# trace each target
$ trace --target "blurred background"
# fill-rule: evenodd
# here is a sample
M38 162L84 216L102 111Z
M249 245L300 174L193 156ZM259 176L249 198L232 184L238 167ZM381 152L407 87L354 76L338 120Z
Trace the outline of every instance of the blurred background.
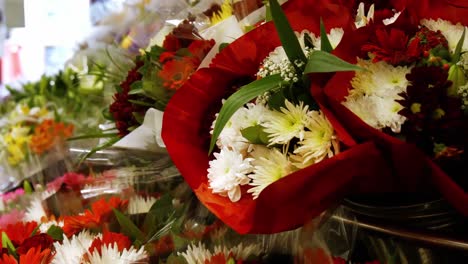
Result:
M5 0L0 0L0 84L0 97L7 95L6 85L14 86L29 81L38 81L42 74L53 75L63 68L64 63L71 58L79 47L81 41L92 32L93 26L97 25L102 18L111 13L117 12L124 7L124 0Z

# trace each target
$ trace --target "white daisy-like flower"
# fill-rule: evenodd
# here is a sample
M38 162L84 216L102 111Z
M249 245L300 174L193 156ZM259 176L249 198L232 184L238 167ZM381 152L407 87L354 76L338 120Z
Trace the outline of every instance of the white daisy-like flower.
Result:
M301 140L304 138L305 126L307 122L308 118L308 105L306 105L302 102L298 105L293 104L287 100L285 100L285 107L280 108L281 111L270 111L268 117L268 121L263 124L265 128L265 132L269 134L269 141L270 145L277 144L287 144L291 139L296 138Z
M81 264L84 255L88 250L96 236L91 234L89 231L85 230L76 235L74 235L69 240L65 235L62 242L54 242L54 247L56 252L51 264Z
M94 264L120 264L143 263L147 263L148 256L143 246L138 250L133 247L133 246L120 252L118 248L117 241L112 245L103 245L101 248L101 255L96 249L89 257L89 261L85 263Z
M332 157L338 149L334 149L339 145L333 128L331 124L325 116L319 111L311 111L308 117L309 117L307 125L308 131L305 132L304 140L298 142L299 147L294 150L295 154L302 156L304 165L308 165L319 162L327 157Z
M362 2L361 2L358 7L356 16L355 21L356 28L360 28L365 26L370 23L370 21L374 19L374 4L371 5L366 16L365 11L365 4Z
M376 104L375 100L376 96L363 95L365 96L348 96L343 103L344 107L345 106L356 115L366 123L371 126L375 128L379 128L379 118L375 114L376 108Z
M285 155L275 148L269 149L266 148L262 149L259 151L253 151L252 156L255 160L251 162L254 166L253 173L248 176L253 180L249 185L254 186L247 191L248 193L252 193L253 199L257 199L260 194L267 186L280 179L288 175L297 169L292 164Z
M367 60L358 60L358 65L366 70L356 72L355 77L350 81L353 88L350 92L351 97L355 94L362 95L374 95L384 97L388 97L397 98L399 93L405 92L409 83L405 76L411 72L412 67L400 66L395 67L383 61L373 63Z
M200 242L199 241L198 245L194 244L189 245L186 251L182 253L179 252L178 255L184 257L187 263L190 264L196 264L205 263L205 260L207 260L211 259L212 255L210 251L205 246L205 245Z
M144 197L139 195L135 195L129 199L128 207L127 208L127 212L130 214L139 214L148 213L152 206L157 200L156 198L149 196L151 197Z
M468 27L465 27L459 23L455 25L449 21L440 19L435 20L431 19L421 19L421 24L425 26L429 29L433 31L440 31L448 41L448 45L451 52L454 52L458 43L462 36L465 28L468 32ZM463 46L462 51L468 51L468 35L466 33Z
M403 116L397 113L404 108L403 106L394 100L387 98L378 97L374 98L375 102L375 116L378 117L379 123L378 128L382 128L389 127L394 133L400 133L402 124L406 121L406 117Z
M41 223L39 227L40 232L43 233L47 233L47 232L51 226L55 226L62 227L64 226L64 222L62 221L51 220L51 221Z
M250 144L247 139L243 138L241 131L244 127L243 126L246 122L247 117L246 108L242 107L236 111L230 119L226 124L221 132L218 137L216 143L219 148L226 147L239 152L244 152L248 148ZM210 133L213 133L214 126L217 120L218 114L213 122Z
M26 210L25 217L24 221L32 221L40 223L42 219L47 217L47 215L43 206L42 201L39 197L37 197L32 200Z
M262 125L267 119L267 114L270 110L264 104L257 102L255 103L248 103L246 106L245 118L244 121L240 126L242 129L253 126L258 125Z
M209 162L208 174L209 184L214 193L224 196L228 196L231 201L236 202L241 198L241 191L240 186L243 185L248 184L250 180L247 175L252 171L252 167L250 163L253 159L249 158L244 158L242 154L234 150L223 147L219 153L214 153L215 159Z

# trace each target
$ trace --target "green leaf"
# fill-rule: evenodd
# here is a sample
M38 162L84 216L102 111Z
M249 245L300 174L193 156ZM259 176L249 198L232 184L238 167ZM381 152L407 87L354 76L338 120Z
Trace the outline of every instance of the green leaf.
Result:
M304 42L305 46L311 49L314 49L314 45L312 39L309 34L305 33L304 36Z
M329 53L322 51L314 51L309 57L309 59L304 71L304 73L317 73L345 71L351 71L362 70L362 68L355 65L347 62Z
M267 145L269 141L268 139L268 135L265 131L264 133L264 129L265 128L260 125L254 125L256 126L251 126L241 130L241 132L242 136L254 144L258 144Z
M24 191L26 194L30 194L33 193L33 189L30 183L28 182L30 181L25 180L23 183L23 187Z
M127 100L132 103L132 104L151 107L153 106L153 104L141 101L135 100L129 100L131 99Z
M105 107L107 108L102 109L101 113L105 119L110 120L114 120L111 112L110 111L109 107Z
M143 226L145 230L149 230L151 226L155 227L159 226L167 220L167 218L173 213L174 209L172 202L172 196L169 194L165 194L158 199L152 206L147 214L145 218L144 224Z
M226 100L221 109L218 117L214 127L213 134L210 144L209 153L213 151L216 141L224 127L236 111L245 104L260 95L266 92L276 88L280 87L282 80L281 76L279 74L275 74L266 77L255 81L243 86Z
M286 98L284 94L284 90L282 89L278 91L270 94L268 101L268 105L271 109L276 110L280 110L280 108L285 106L285 102Z
M2 232L2 246L3 248L7 248L9 253L15 257L16 258L18 257L16 251L16 250L13 244L6 233L7 232Z
M267 3L265 3L265 22L269 22L272 21L273 17L272 16L270 5Z
M86 160L88 158L97 152L101 150L111 146L121 139L119 138L121 137L116 136L112 137L107 141L90 150L91 151L81 157L79 163L80 164Z
M112 209L121 227L124 234L130 237L133 241L137 240L142 241L144 241L145 237L144 235L134 223L126 216L119 211L113 208L114 209Z
M219 46L218 51L220 52L221 51L229 45L229 43L223 42L225 43L221 43Z
M269 3L274 24L278 33L281 42L288 58L294 67L297 68L295 61L300 61L306 63L307 59L292 28L289 23L277 0L269 0Z
M321 42L321 46L320 48L322 51L330 53L333 49L333 48L328 38L325 26L321 17L320 22L320 26Z
M457 44L453 57L453 63L456 63L460 61L460 59L462 52L462 48L464 44L465 36L466 32L466 28L464 27L463 33L460 39Z
M109 138L114 137L118 135L118 133L92 133L94 134L89 134L72 137L67 139L69 141L84 139L97 138Z
M130 95L139 94L144 94L143 85L141 81L138 81L131 84L131 88L128 94Z
M62 228L59 227L55 225L53 225L47 230L47 234L53 238L54 240L61 241L63 240L63 233L64 235Z
M452 97L456 97L458 94L459 87L463 86L465 85L467 81L465 76L465 72L462 66L454 64L449 69L448 80L452 81L452 85L448 88L447 93L448 95Z

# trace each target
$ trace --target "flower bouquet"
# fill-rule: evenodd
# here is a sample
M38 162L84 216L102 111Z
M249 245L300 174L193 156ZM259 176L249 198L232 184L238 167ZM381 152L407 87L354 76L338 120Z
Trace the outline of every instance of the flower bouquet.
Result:
M376 186L374 174L381 173L381 181L386 181L385 163L372 143L356 144L341 126L323 103L320 85L328 76L307 75L312 72L330 72L342 70L356 70L356 66L345 63L328 53L339 41L339 29L331 30L328 39L324 25L320 26L318 13L312 20L292 19L292 28L300 33L294 34L277 2L269 1L274 23L267 23L251 31L226 47L216 56L209 68L198 70L170 100L164 115L162 136L172 160L202 203L229 226L241 233L271 233L295 228L317 215L351 192L366 192ZM334 20L337 14L344 10L337 5L323 5L313 2L315 10L328 10L323 18L324 24L333 27L339 26L342 18ZM322 32L321 38L313 32ZM227 99L222 106L223 97Z
M467 70L466 65L468 45L466 32L468 9L442 1L423 1L417 8L414 3L405 4L398 1L388 1L366 17L364 11L360 14L368 22L343 37L343 43L336 51L337 55L351 62L356 62L367 70L354 73L338 73L326 85L325 92L338 118L356 139L363 141L373 139L385 153L392 166L395 181L393 184L402 191L414 191L431 192L435 186L448 201L464 215L468 215L466 204L468 185L466 178L466 134L468 126L466 107L466 83ZM375 7L365 6L371 10ZM440 8L434 9L433 4Z

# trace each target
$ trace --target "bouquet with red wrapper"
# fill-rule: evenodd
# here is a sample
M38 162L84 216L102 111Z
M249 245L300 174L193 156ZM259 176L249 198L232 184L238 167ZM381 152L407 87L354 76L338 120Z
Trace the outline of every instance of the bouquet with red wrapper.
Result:
M432 191L434 187L439 190L450 203L467 216L468 187L465 149L467 145L466 134L468 127L468 118L466 109L467 95L466 88L468 39L466 33L468 10L461 1L434 1L411 3L403 1L389 1L382 5L361 4L356 20L365 21L343 37L343 42L334 53L350 62L356 62L367 70L354 73L338 73L325 85L325 93L337 117L354 137L359 141L374 140L385 153L392 166L395 177L394 185L405 191ZM373 10L366 14L365 10Z
M343 33L339 26L345 26L350 20L342 18L350 17L346 7L332 2L311 2L318 14L309 14L313 19L291 19L291 27L276 1L269 1L275 24L267 23L253 30L224 48L215 58L209 68L198 70L168 103L164 115L162 136L173 161L203 204L228 225L240 233L272 233L292 229L302 225L307 220L316 216L351 192L367 192L373 190L379 180L382 184L388 179L384 161L373 143L356 144L334 117L324 103L320 85L330 76L326 75L311 76L307 73L320 72L349 71L359 69L327 53L338 43ZM287 13L302 17L296 8L302 4L292 1L285 7ZM332 28L327 36L324 24ZM325 22L320 23L320 14ZM223 98L228 98L223 104Z

